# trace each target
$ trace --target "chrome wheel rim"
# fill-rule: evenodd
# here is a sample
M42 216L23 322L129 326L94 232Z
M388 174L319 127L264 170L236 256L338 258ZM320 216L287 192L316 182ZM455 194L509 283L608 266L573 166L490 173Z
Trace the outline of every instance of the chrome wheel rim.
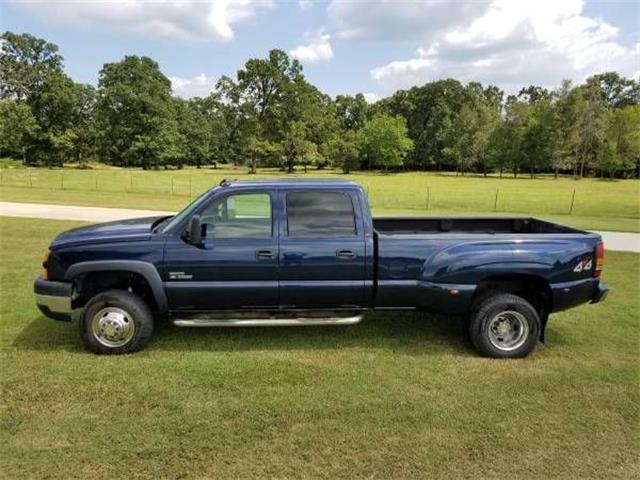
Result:
M529 332L529 328L527 320L521 313L514 311L505 311L496 315L488 324L488 338L491 344L496 348L502 351L511 351L520 347L526 342Z
M135 324L131 316L125 311L116 307L106 307L97 312L93 317L91 323L91 327L93 335L102 345L113 348L125 346L133 337L135 332Z

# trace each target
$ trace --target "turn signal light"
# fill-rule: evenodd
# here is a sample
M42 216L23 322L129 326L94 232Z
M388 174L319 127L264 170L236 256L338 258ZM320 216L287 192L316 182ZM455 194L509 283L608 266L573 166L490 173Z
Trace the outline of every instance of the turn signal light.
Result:
M599 242L596 247L596 253L595 257L596 259L593 274L594 277L600 277L604 264L604 246L603 242Z
M42 277L46 280L48 280L48 260L50 255L50 251L48 251L44 254L43 259L42 266L44 270Z

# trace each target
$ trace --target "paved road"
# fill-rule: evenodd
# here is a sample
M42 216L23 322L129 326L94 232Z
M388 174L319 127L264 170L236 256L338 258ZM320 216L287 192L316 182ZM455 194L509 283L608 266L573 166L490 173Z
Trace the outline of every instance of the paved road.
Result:
M21 203L0 202L0 216L55 219L62 220L74 220L92 222L101 222L131 218L166 215L170 215L174 212L125 209L95 207ZM607 250L628 251L640 253L640 234L636 233L608 232L599 232L602 236Z
M167 215L173 215L173 212L111 208L79 206L74 206L26 203L0 202L0 216L20 217L31 218L43 218L61 220L74 220L92 222L103 222L133 218Z

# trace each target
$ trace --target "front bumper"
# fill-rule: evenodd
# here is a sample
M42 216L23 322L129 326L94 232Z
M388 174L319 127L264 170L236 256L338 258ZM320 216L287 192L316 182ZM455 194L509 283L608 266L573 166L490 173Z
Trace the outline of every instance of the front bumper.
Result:
M72 283L52 281L46 280L39 276L34 283L34 293L38 309L46 316L55 320L70 321L72 310Z
M605 284L600 282L598 286L598 288L596 292L592 298L590 303L594 304L605 300L609 292L609 287Z

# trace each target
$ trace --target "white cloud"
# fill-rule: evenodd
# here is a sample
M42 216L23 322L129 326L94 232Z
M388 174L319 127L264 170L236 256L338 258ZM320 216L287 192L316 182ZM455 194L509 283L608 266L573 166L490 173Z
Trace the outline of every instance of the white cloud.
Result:
M36 1L17 1L18 5L49 22L88 28L97 28L124 33L133 33L144 36L183 40L202 40L229 41L234 38L233 26L253 17L260 11L274 6L273 0L211 0L207 1L191 0L178 1L160 0L151 2L143 0L81 1Z
M308 10L312 8L313 8L313 1L311 0L298 0L298 4L301 9L304 10Z
M329 27L338 39L368 39L386 41L427 40L434 37L441 31L471 20L486 10L488 0L460 1L425 0L419 1L355 1L333 0L327 8Z
M168 77L172 84L172 89L175 95L186 99L194 97L206 97L215 87L216 79L202 73L190 79L172 76Z
M312 39L308 42L293 49L289 52L291 56L297 59L311 63L320 62L322 61L327 62L333 58L333 51L330 41L330 37L327 33L323 35L320 35Z
M511 92L530 84L552 87L564 78L570 78L578 82L595 73L614 70L629 77L640 65L640 47L630 48L620 43L618 29L601 19L588 17L583 14L584 4L583 0L494 0L485 11L474 19L452 24L431 41L428 48L421 47L414 58L393 61L370 70L370 75L387 92L441 78L451 77L466 81L475 80L494 83Z
M370 104L374 103L380 98L375 93L369 92L367 92L363 94L364 97L366 102Z

